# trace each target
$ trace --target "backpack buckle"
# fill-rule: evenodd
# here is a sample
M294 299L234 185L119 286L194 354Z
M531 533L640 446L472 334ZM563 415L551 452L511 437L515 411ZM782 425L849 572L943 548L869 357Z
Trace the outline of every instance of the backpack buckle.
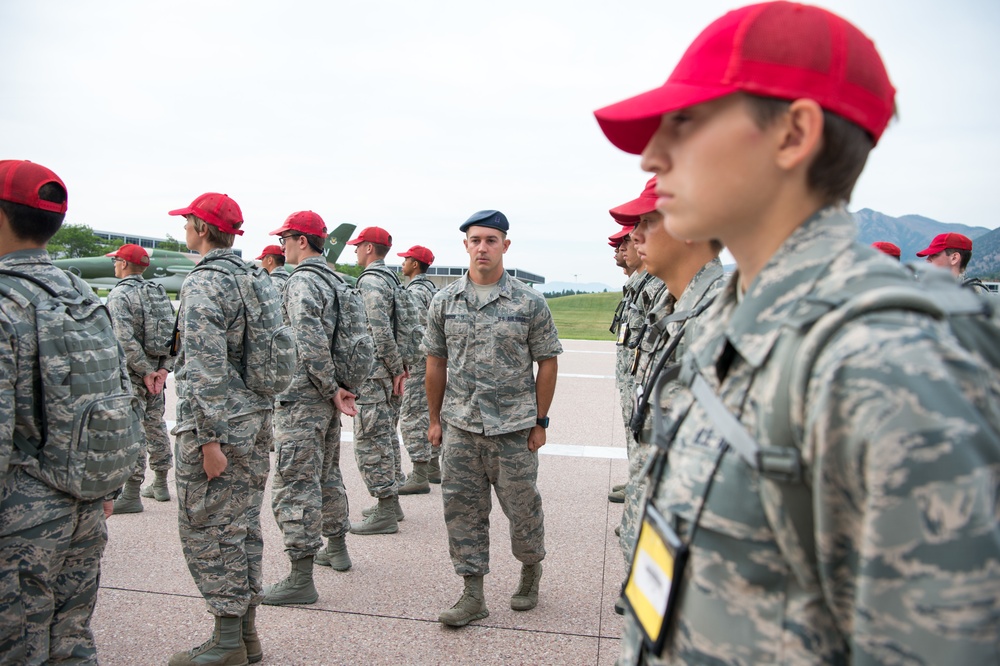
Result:
M763 448L757 451L757 468L761 474L775 481L783 483L800 483L802 479L802 470L801 457L798 450L792 447L773 447L771 448Z

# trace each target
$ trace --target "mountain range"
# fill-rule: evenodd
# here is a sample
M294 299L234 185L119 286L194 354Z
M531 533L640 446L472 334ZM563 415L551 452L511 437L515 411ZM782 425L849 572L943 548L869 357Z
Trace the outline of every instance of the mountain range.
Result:
M973 240L973 257L968 268L968 274L983 277L1000 275L1000 229L991 230L983 227L976 227L960 224L940 222L920 215L907 215L896 218L866 208L853 213L859 229L859 241L866 244L878 241L890 241L901 248L901 257L904 262L917 261L916 252L925 249L936 235L949 232L962 234Z

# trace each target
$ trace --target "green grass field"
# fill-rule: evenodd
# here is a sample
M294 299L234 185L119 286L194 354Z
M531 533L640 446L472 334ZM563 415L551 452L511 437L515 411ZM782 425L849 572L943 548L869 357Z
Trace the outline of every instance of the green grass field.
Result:
M614 336L608 330L616 308L621 298L621 292L614 292L572 295L547 300L560 337L566 339L601 340L615 340Z

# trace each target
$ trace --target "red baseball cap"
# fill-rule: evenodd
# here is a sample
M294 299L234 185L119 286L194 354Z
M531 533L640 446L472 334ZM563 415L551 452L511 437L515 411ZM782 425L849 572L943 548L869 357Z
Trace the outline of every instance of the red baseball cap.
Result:
M609 246L616 248L618 248L634 229L634 225L625 225L620 231L608 237L609 241Z
M391 248L392 242L392 237L387 231L379 227L367 227L362 230L355 239L347 241L347 245L358 245L364 242L369 242L386 246Z
M223 233L238 235L243 235L244 231L233 226L242 223L243 219L242 213L237 203L226 194L212 193L205 193L196 198L190 205L184 208L169 211L169 215L185 216L191 214L218 228Z
M924 257L938 253L948 249L972 251L972 241L967 237L963 235L955 233L944 233L936 236L931 243L928 248L916 253L916 257Z
M39 191L41 187L49 183L54 182L66 190L65 184L55 173L43 166L24 160L1 160L0 165L0 199L5 201L51 212L66 213L68 206L68 199L61 203L46 201L39 197Z
M269 255L284 256L284 249L279 245L267 245L263 250L260 256L255 259L260 260Z
M146 250L140 246L135 244L126 244L121 246L118 250L107 254L104 256L119 258L134 264L141 266L149 266L150 262L148 254Z
M657 177L653 176L647 183L642 193L635 199L611 209L608 213L620 224L634 227L638 222L641 215L655 212L657 197L655 190Z
M301 211L292 214L287 218L279 229L273 231L268 235L279 235L286 231L293 231L305 234L314 235L325 239L327 235L327 229L324 221L319 215L311 211Z
M898 258L901 256L901 251L898 246L890 242L881 241L877 241L871 244L873 247L888 255Z
M663 86L595 111L600 127L612 144L629 153L640 154L660 125L661 115L739 92L787 100L811 98L823 108L864 128L876 143L893 115L895 91L873 42L852 24L825 9L789 2L769 2L736 9L709 25L691 44Z
M415 245L405 252L401 253L397 253L397 256L413 258L414 259L429 266L433 263L435 257L433 253L427 248L423 246Z

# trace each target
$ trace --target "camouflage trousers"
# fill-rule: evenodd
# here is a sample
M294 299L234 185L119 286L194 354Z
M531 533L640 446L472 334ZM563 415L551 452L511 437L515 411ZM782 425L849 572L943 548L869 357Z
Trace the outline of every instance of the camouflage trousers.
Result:
M331 402L312 402L282 401L274 412L274 437L276 441L276 460L271 499L274 516L283 536L285 550L292 561L315 555L323 545L322 537L341 537L350 529L347 497L340 468L341 414Z
M357 406L358 412L354 417L354 440L355 456L359 470L372 497L381 498L397 496L399 486L405 481L401 465L401 447L397 433L401 404L400 396L392 395L392 379L368 379L361 389Z
M438 453L433 449L427 434L429 426L429 411L425 383L425 373L415 373L405 380L400 413L400 428L404 445L412 462L427 462Z
M144 436L134 471L128 480L139 483L144 481L148 454L150 470L164 472L169 471L172 467L172 458L168 431L164 420L165 408L165 397L163 393L152 395L141 382L137 384L133 382L133 391L140 400L143 410L143 420L142 424Z
M261 504L269 469L268 439L272 426L272 413L268 410L240 417L229 422L228 442L221 447L228 460L227 467L221 476L209 481L203 467L203 458L196 432L189 430L176 433L176 487L179 531L184 556L195 582L206 601L210 612L218 616L242 616L250 606L261 602L263 540L260 523Z
M53 489L27 474L22 466L12 466L7 475L0 499L0 662L7 664L98 664L90 623L97 597L101 558L108 539L101 500L79 501Z
M631 563L639 524L641 520L646 487L646 478L640 476L648 458L653 452L653 444L636 443L630 432L627 437L634 445L633 449L629 451L628 464L628 478L625 490L625 499L620 531L619 540L626 566Z
M537 486L538 454L528 450L527 441L530 429L489 437L444 424L442 452L442 492L450 555L457 574L482 576L489 573L489 537L492 502L491 486L496 492L501 508L508 519L512 552L515 558L525 564L535 564L545 557L542 501Z

